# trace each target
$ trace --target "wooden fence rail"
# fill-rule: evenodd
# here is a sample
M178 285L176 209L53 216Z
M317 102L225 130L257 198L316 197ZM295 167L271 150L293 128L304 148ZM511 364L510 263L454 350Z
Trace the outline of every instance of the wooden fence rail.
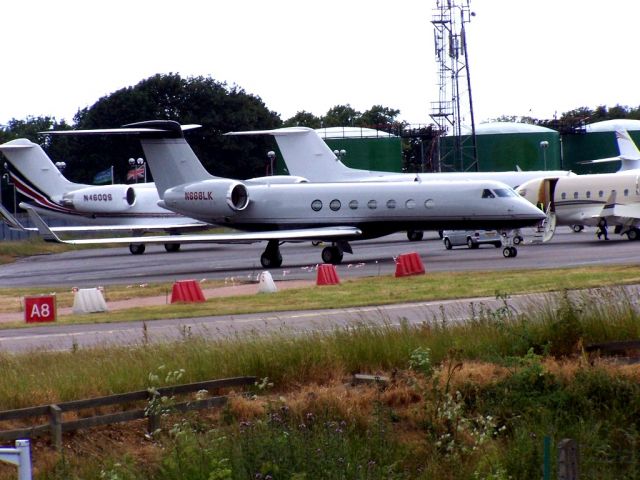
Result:
M191 393L205 390L209 393L223 388L240 387L254 385L257 377L249 376L244 376L157 388L155 393L145 390L107 396L4 411L0 411L0 421L22 420L34 417L48 416L48 423L24 428L0 431L0 441L9 441L19 439L33 438L51 433L54 446L59 450L62 445L62 433L103 425L130 421L148 417L148 431L153 432L158 428L160 419L159 414L147 415L144 408L137 408L121 412L94 416L76 420L63 421L64 412L75 412L85 409L95 408L141 401L149 401L156 395L170 397L181 394ZM170 404L172 412L182 412L222 406L227 402L227 396L210 396L203 399Z

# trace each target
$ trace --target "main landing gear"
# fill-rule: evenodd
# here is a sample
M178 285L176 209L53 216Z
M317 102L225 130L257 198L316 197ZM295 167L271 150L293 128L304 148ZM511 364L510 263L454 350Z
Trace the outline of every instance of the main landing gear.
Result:
M265 268L279 268L282 264L282 258L279 247L280 243L279 240L270 240L260 258L261 264Z
M322 259L324 263L338 265L342 263L344 251L351 254L353 253L352 249L350 245L347 241L338 241L329 246L324 248L322 252Z
M419 230L408 230L407 233L407 237L409 241L420 241L423 239L424 233L423 231Z
M129 244L129 249L131 254L136 255L142 255L145 251L146 248L144 243L137 244L131 243L133 244Z
M129 246L130 253L134 255L142 255L146 249L146 245L143 243L130 243ZM170 253L174 253L179 251L181 247L181 243L165 243L164 246L165 250ZM144 235L145 230L133 230L132 232L133 236L138 237ZM172 230L167 231L171 236L175 236L180 235L180 232Z
M129 249L131 254L136 255L141 255L145 252L146 248L145 243L139 243L137 244L133 243L129 245ZM181 244L177 243L166 243L164 245L165 251L171 253L177 252L181 249Z
M342 262L344 252L353 253L351 246L347 241L342 240L331 243L333 244L324 248L321 254L322 262L337 265ZM265 268L279 268L282 264L282 256L279 247L281 242L278 240L270 240L260 258L261 265Z

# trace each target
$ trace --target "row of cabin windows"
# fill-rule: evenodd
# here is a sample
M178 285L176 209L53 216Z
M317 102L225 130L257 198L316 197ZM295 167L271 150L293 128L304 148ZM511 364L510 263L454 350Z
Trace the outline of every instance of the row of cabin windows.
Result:
M334 198L329 204L329 208L333 211L337 211L341 209L342 205L340 200ZM311 203L311 209L317 212L323 208L323 204L321 200L317 199ZM386 202L386 209L395 209L397 206L397 202L395 199L391 199ZM352 210L357 210L360 206L358 200L352 200L348 203L348 207ZM370 209L378 209L378 202L372 199L367 202L366 206ZM405 207L408 209L412 209L416 207L416 202L414 199L410 199L405 202ZM434 202L430 198L424 202L424 207L428 209L433 208Z
M482 191L481 198L484 199L502 197L513 197L518 195L512 189L502 188L498 188L494 189L485 189ZM333 211L337 211L341 209L341 201L337 199L333 199L329 204L329 208ZM321 200L317 199L311 203L311 209L317 212L323 208L323 204ZM386 209L394 209L397 207L397 203L395 199L391 199L386 201ZM412 209L416 207L416 202L414 199L410 199L405 202L405 207L408 209ZM372 210L378 208L378 202L372 199L367 202L367 207ZM355 210L359 208L359 202L356 200L351 200L348 205L350 209ZM425 208L430 209L434 207L434 201L431 199L427 199L424 203Z
M605 192L603 190L599 190L597 193L598 198L604 198L604 196ZM561 195L561 199L563 200L567 199L567 193L562 191ZM578 199L579 197L579 193L574 191L573 195L573 199ZM624 189L623 194L626 198L629 194L629 189ZM591 191L586 191L586 198L589 199L591 198ZM612 190L611 192L612 194L616 192L616 190Z

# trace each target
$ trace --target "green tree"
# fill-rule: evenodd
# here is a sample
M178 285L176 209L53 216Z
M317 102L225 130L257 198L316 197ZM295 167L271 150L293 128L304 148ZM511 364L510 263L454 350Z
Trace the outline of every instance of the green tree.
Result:
M362 113L357 120L357 126L373 128L381 130L388 130L396 128L398 125L395 118L400 114L400 110L381 106L383 105L374 105L368 110Z
M193 77L183 78L177 73L154 75L133 86L127 87L101 98L93 105L79 111L74 118L77 128L82 129L118 127L129 123L150 120L175 120L182 124L200 124L202 128L187 132L185 136L192 147L209 172L215 175L237 178L246 178L263 174L267 151L271 149L270 139L262 137L224 137L223 133L236 130L269 129L281 126L281 121L278 115L267 108L259 97L247 93L236 85L231 86L208 77ZM116 181L124 181L129 158L145 157L136 138L119 136L103 137L85 136L66 140L74 145L69 152L67 173L88 182L95 173L112 165L116 173ZM52 147L64 140L57 137L52 141Z
M578 122L580 121L588 123L594 116L594 111L587 107L579 107L581 108L574 109L564 113L561 115L560 120L568 123L573 122Z
M303 110L298 112L292 117L286 120L283 126L287 127L296 126L302 126L316 129L322 127L322 122L320 118L316 116L309 112Z
M0 128L0 143L2 143L19 138L26 138L37 143L43 144L47 143L48 136L40 133L51 129L60 130L72 128L63 121L57 122L54 117L44 116L35 117L29 116L23 120L12 118L4 128Z
M326 114L322 118L322 127L329 127L356 126L361 113L352 108L349 103L346 105L337 105L328 110Z

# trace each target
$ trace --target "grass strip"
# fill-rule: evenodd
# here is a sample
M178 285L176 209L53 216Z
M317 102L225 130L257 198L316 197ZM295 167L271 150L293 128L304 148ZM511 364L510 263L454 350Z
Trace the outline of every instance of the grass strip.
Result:
M640 283L640 273L636 266L608 266L556 269L483 272L441 272L412 277L396 278L390 276L374 277L345 281L339 285L285 290L269 294L246 295L233 297L212 298L203 303L189 304L176 304L135 308L105 313L59 317L61 323L120 322L238 314L293 310L306 310L366 306L449 299L550 292L566 289L583 289Z

